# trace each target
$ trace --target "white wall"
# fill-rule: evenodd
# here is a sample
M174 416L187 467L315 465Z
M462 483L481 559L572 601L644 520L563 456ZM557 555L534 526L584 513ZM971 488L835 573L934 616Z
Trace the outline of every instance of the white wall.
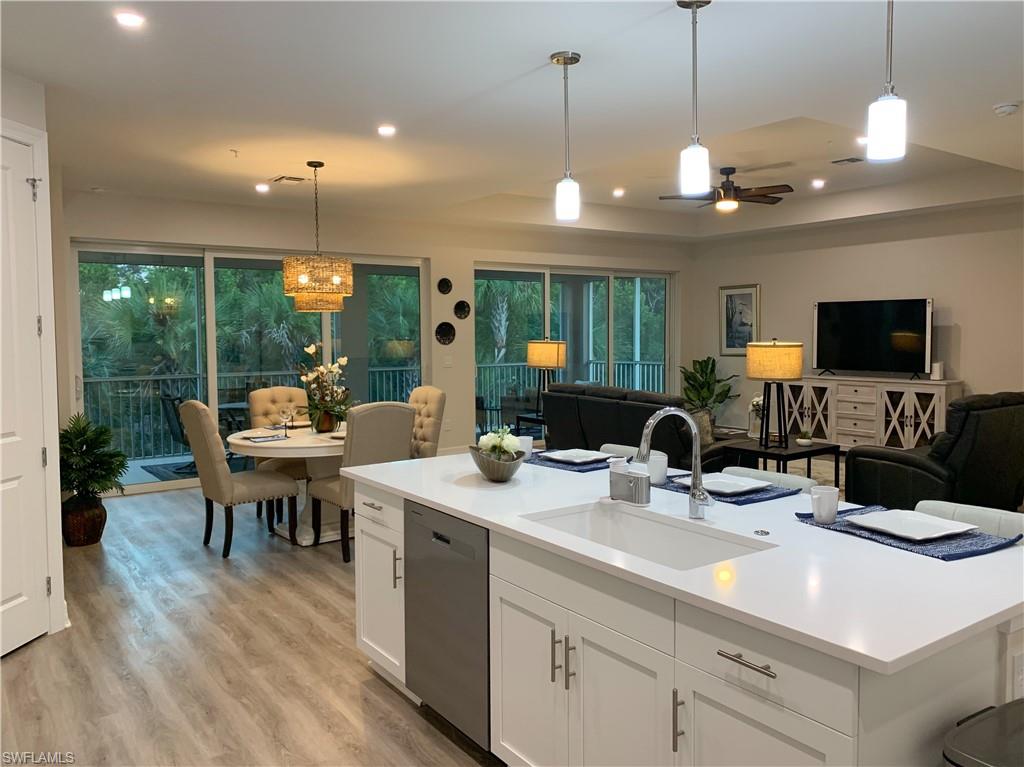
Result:
M684 245L655 239L595 236L576 232L545 232L494 227L476 227L364 218L347 218L321 210L321 245L328 252L422 259L423 277L430 287L428 335L424 336L424 380L446 390L448 397L442 448L462 447L472 439L475 423L474 319L455 320L452 307L461 297L473 302L474 267L479 264L502 264L590 269L626 269L672 273L681 268ZM254 249L280 252L310 249L311 227L309 211L134 197L124 195L67 192L64 201L65 238L225 249ZM675 279L671 304L675 314L669 325L669 370L675 370L679 340L679 280ZM66 365L62 357L60 375L62 396L67 410L82 407L75 399L73 377L79 366L73 361ZM432 337L433 326L444 320L452 321L458 330L455 343L441 347ZM434 287L439 277L449 277L455 286L451 294L442 297ZM74 267L68 262L56 264L59 279ZM669 388L678 386L675 375L669 375Z
M0 72L0 110L5 118L41 130L46 130L45 101L44 85L28 79L7 70Z
M705 242L692 247L685 264L682 359L686 360L718 354L718 288L723 285L757 283L761 285L761 336L805 342L805 369L811 365L812 303L821 300L921 297L934 298L935 360L945 361L947 378L963 378L970 393L1024 389L1024 247L1021 203L1004 204L895 218L866 220L857 224L811 228L785 233L755 235ZM718 416L722 424L745 426L747 402L760 391L759 384L743 381L745 357L720 357L723 374L740 373L737 389L743 394Z

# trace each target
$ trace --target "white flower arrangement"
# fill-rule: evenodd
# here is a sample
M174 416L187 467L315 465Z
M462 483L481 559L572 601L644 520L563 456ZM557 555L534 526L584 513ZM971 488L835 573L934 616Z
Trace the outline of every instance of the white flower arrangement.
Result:
M761 417L763 410L763 396L756 396L750 401L749 408L749 412L755 413L757 417Z
M488 432L479 438L477 447L484 453L497 460L504 461L510 461L515 459L516 454L520 449L519 438L511 433L509 427L504 427L495 432Z

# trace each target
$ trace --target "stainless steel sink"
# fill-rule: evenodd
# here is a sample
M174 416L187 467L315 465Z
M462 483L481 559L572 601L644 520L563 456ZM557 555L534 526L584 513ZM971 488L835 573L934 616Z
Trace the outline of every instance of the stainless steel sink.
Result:
M746 555L774 547L775 545L715 529L701 524L613 501L599 502L522 515L525 519L616 550L633 556L679 570L687 570Z

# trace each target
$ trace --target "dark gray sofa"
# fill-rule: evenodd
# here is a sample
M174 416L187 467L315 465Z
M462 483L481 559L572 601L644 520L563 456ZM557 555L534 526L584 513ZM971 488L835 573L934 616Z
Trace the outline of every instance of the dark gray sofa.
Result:
M919 500L945 500L1013 511L1019 510L1024 499L1024 392L1005 392L997 394L969 396L949 404L947 411L946 431L938 435L931 446L912 450L905 450L868 446L857 446L850 449L846 458L846 499L857 504L878 504L891 508L913 509Z
M577 447L597 450L602 444L611 443L635 446L639 444L644 425L653 413L665 406L683 406L681 397L651 392L585 384L562 384L552 383L543 395L543 409L547 431L547 447L560 449ZM678 418L665 418L657 425L652 436L652 448L667 453L669 467L689 469L691 460L691 437L685 422ZM728 464L726 442L717 442L702 450L701 463L704 472L720 471Z

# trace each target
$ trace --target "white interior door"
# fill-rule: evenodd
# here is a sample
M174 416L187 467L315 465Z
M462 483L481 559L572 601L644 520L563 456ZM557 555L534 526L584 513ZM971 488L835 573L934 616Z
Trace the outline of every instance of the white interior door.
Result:
M0 263L0 463L0 653L6 653L48 631L45 471L42 464L43 432L43 383L41 340L37 328L39 301L36 226L32 186L25 180L34 177L32 148L4 137L2 149L2 253Z

